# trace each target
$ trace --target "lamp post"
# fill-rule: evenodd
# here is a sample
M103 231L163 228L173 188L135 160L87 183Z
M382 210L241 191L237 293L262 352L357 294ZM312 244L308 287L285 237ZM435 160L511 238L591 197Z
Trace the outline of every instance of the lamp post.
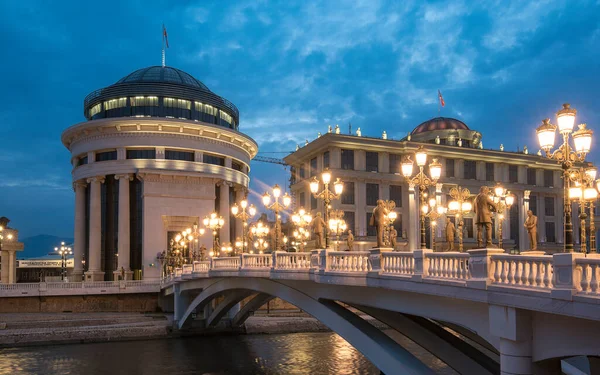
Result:
M346 223L343 219L344 213L342 210L334 210L330 212L330 218L328 222L329 229L336 237L336 250L339 251L339 237L346 231L347 227Z
M388 213L385 219L384 245L391 246L391 229L392 231L394 221L397 219L397 213L394 211L396 207L395 201L391 200L385 200L383 204L385 209Z
M579 130L573 132L575 118L577 111L567 103L556 113L558 126L551 124L549 119L544 119L542 124L536 130L540 146L548 158L555 160L561 164L563 170L564 198L564 235L565 237L564 252L573 252L573 235L571 206L568 194L569 190L569 169L577 162L583 162L591 147L593 131L586 128L586 124L579 124ZM563 142L556 150L551 151L554 146L557 128L559 133L563 136ZM570 137L572 137L575 146L573 151L570 145Z
M218 231L224 226L225 220L221 216L217 216L216 212L210 213L210 217L206 217L202 220L205 227L209 228L212 232L213 239L213 243L210 257L219 252L217 238Z
M435 228L437 224L437 220L446 213L447 209L442 206L438 206L435 197L428 200L428 204L421 207L422 214L430 219L430 226L431 236L432 250L435 251Z
M453 200L448 203L447 212L454 215L457 220L456 227L458 231L459 247L459 252L463 252L464 249L463 244L463 233L462 226L463 228L462 219L463 215L471 211L472 209L472 203L468 199L471 194L469 190L470 189L458 187L451 188L449 194Z
M4 229L4 227L2 226L0 226L0 251L2 251L2 247L4 239L5 238L3 233ZM11 239L12 241L13 236L10 232L7 236L6 234L6 239L10 241Z
M580 205L580 211L579 218L581 227L580 244L581 242L580 252L587 253L586 224L586 220L588 216L586 213L587 202L589 202L590 212L590 252L596 253L596 242L594 216L594 202L598 197L598 188L600 181L595 181L597 171L595 167L572 169L568 176L568 182L572 182L574 186L569 188L569 199L573 201L579 201Z
M269 234L269 228L260 221L250 227L250 232L253 238L257 238L254 242L254 246L257 250L261 254L268 249L268 242L265 237ZM253 251L250 252L253 253Z
M250 218L254 217L256 213L256 209L254 205L248 206L248 202L247 199L243 199L239 204L234 204L231 210L234 217L238 219L242 220L243 226L242 231L241 248L241 252L244 253L247 251L247 229L248 225L247 223Z
M195 254L197 250L196 245L200 236L204 235L206 229L202 228L199 228L197 223L194 223L192 227L190 227L183 231L176 238L183 250L183 256L189 260L191 265L197 256ZM187 258L185 253L187 247Z
M263 203L267 209L274 211L276 220L275 221L275 250L280 252L281 248L281 243L279 242L279 238L281 235L281 222L279 212L290 206L291 202L291 196L287 193L284 194L282 198L282 203L278 202L281 195L281 191L280 187L276 184L272 189L272 193L274 198L274 202L270 205L271 197L268 192L265 192L262 198L263 199Z
M401 166L403 175L409 185L419 185L420 199L420 207L426 205L425 198L425 191L429 186L433 186L441 176L441 164L434 158L432 162L429 165L429 177L423 172L427 161L427 154L423 147L420 145L415 154L416 163L419 168L419 172L413 177L413 161L408 157L403 161ZM421 249L426 249L425 221L425 216L419 213L421 226Z
M71 247L65 246L65 242L61 242L61 243L60 247L56 247L55 246L54 251L61 256L61 280L63 280L64 282L66 271L66 266L67 256L73 254L72 251Z
M329 190L329 186L331 182L331 173L329 170L325 170L321 176L322 181L324 185L324 189L319 193L319 182L315 176L310 183L310 188L311 192L316 199L323 199L325 206L325 244L325 248L328 248L329 229L329 225L328 227L330 205L332 200L340 198L344 187L343 183L338 177L334 183L334 191Z
M497 206L496 216L498 220L498 246L501 250L503 247L503 238L502 234L503 228L503 223L505 216L505 210L510 208L514 203L515 198L500 184L498 183L492 191L494 192L493 199Z
M306 211L303 207L300 207L297 212L293 213L291 217L292 222L297 228L293 231L293 235L296 240L299 241L300 248L300 252L304 251L305 242L310 236L309 232L308 227L312 221L312 215Z

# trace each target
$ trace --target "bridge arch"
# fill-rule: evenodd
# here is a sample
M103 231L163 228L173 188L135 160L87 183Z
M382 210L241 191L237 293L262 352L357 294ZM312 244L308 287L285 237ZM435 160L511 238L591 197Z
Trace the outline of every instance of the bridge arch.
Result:
M224 278L217 280L202 291L189 305L185 311L180 317L176 317L179 329L184 328L194 309L198 307L204 306L216 296L230 290L245 290L272 295L295 305L320 321L346 340L364 355L381 370L387 373L414 373L433 374L433 371L381 331L353 313L333 301L316 299L301 291L277 281L261 278Z

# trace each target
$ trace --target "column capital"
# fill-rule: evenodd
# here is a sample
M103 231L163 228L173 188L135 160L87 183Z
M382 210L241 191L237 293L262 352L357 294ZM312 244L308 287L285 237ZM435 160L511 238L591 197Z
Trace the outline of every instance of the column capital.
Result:
M115 180L124 179L128 179L130 181L134 180L133 179L133 174L129 173L125 173L127 174L115 174L114 176Z
M105 181L105 176L96 176L88 178L87 179L87 183L91 183L96 182L104 183Z
M529 200L531 192L530 190L525 190L524 193L524 199Z
M80 180L74 181L72 184L73 190L75 190L79 187L81 187L85 188L87 185L87 184L86 180L82 179Z

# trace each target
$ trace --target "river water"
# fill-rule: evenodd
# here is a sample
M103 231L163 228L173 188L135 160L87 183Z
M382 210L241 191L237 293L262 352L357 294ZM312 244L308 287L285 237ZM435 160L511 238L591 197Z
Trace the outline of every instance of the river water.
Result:
M116 374L132 375L143 374L166 374L171 375L194 374L216 375L227 374L305 375L312 374L356 374L379 375L379 370L341 337L333 333L299 333L280 335L237 335L104 343L63 345L0 349L0 374L32 374L62 375L79 374L91 375ZM452 370L435 358L407 348L440 374L453 374Z

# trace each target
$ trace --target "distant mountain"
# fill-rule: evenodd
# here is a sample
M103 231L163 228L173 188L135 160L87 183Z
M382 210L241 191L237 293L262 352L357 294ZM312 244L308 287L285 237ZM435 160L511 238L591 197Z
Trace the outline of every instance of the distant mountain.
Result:
M39 235L20 239L20 242L24 242L24 251L16 253L19 259L29 258L33 258L45 256L54 251L54 248L60 245L63 241L72 247L73 242L73 238L67 238L41 234L43 235Z

